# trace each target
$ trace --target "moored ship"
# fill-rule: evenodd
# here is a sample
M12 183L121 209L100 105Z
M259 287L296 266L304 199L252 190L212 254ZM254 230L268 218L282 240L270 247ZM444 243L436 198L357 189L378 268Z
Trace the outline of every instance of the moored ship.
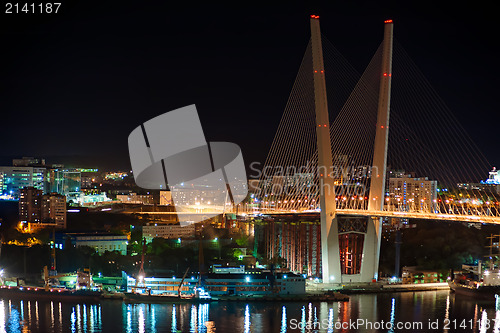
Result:
M44 300L67 301L97 301L100 299L102 292L98 291L79 289L81 290L71 290L63 288L53 288L33 287L25 286L21 287L11 286L0 286L0 297L12 298Z
M482 281L477 281L464 278L458 276L448 282L450 289L458 295L468 296L477 299L488 301L496 301L496 298L500 296L500 285L496 284L488 284L488 282ZM500 277L500 273L497 271L489 274L494 274Z
M494 239L498 239L500 235L492 235L491 237L487 237L491 240L490 247L489 262L489 268L483 271L481 261L478 262L477 266L471 266L463 265L462 268L465 268L469 272L465 273L457 274L448 282L450 289L458 295L468 296L480 300L495 302L500 298L500 269L497 263L494 262L493 248L498 248L499 244L498 241L494 241Z

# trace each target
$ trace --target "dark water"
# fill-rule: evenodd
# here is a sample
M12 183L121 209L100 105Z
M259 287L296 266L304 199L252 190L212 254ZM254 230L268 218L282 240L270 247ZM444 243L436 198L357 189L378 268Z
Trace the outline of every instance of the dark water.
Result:
M0 332L198 332L331 332L500 332L500 311L496 311L495 306L478 303L473 300L460 298L446 291L351 296L351 302L343 303L318 302L314 303L296 303L216 302L207 304L128 304L118 301L104 301L94 304L86 304L0 299Z

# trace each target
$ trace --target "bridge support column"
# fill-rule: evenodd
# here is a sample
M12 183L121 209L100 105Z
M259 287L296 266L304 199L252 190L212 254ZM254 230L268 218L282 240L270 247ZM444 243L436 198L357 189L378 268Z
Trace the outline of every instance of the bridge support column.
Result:
M368 209L371 211L375 210L379 211L383 210L385 195L387 154L389 127L390 104L391 90L392 68L393 28L393 21L388 19L385 23L381 72L378 108L377 125L374 148L373 165L371 172L371 179ZM373 244L373 253L369 253L370 249L368 248L367 256L364 259L367 267L374 280L378 279L378 273L382 228L382 218L373 218L373 225L375 233L373 240L368 240L367 244Z
M318 174L320 187L321 229L322 277L324 283L341 283L341 275L339 255L339 247L338 228L336 216L336 208L334 182L332 175L333 170L328 109L326 90L325 76L320 27L319 20L319 16L311 15L311 36L314 84L316 123L316 128L318 152Z

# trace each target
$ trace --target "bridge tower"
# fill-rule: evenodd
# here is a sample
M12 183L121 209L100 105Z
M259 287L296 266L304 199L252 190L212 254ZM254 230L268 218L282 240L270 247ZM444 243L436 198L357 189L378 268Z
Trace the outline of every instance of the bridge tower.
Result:
M371 173L371 178L368 208L369 212L375 210L379 211L383 210L384 205L386 178L386 170L389 128L390 102L391 92L392 66L393 32L393 24L392 20L385 20L384 38L382 48L382 61L379 92L377 124L374 148L373 163ZM374 233L371 235L367 235L367 243L365 246L373 248L370 259L370 251L364 257L370 264L374 279L378 279L378 273L382 228L382 218L373 218L370 224L373 224Z
M336 215L336 206L335 197L334 180L332 175L333 169L328 109L322 46L319 16L315 15L311 15L311 37L315 104L317 144L318 150L318 167L320 190L321 247L322 259L322 278L324 283L333 282L340 282L341 270L339 255L339 248L338 227Z
M378 279L378 273L382 227L382 218L347 216L340 216L336 214L334 180L332 175L333 167L328 110L319 16L311 15L311 32L317 140L318 152L318 169L320 185L322 273L323 283L368 282ZM393 30L392 19L385 21L382 61L378 107L377 126L376 132L368 209L378 211L383 210L385 194L385 182L388 140L392 60Z

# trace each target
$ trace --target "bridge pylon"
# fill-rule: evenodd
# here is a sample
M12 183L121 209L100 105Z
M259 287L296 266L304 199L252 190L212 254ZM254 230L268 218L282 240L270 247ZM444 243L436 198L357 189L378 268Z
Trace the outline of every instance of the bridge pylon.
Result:
M315 103L316 123L316 130L318 154L318 171L320 198L321 242L322 278L324 283L340 283L341 267L340 269L339 248L338 227L336 215L335 189L333 175L332 150L330 136L330 127L326 89L325 76L319 16L315 15L311 15L311 37L313 70Z
M371 282L378 279L378 273L382 228L382 218L376 217L363 217L348 215L337 216L336 211L336 205L333 173L333 164L324 67L323 59L319 16L311 15L311 33L313 68L317 142L318 150L318 173L320 188L322 273L323 283ZM392 69L393 26L392 20L386 20L385 24L382 57L377 123L368 207L369 211L382 211L384 205L390 105Z
M373 160L371 175L370 190L368 206L368 211L382 211L384 207L388 142L389 130L390 103L391 93L392 67L393 31L393 20L385 20L384 37L382 48L382 62L381 67L377 122ZM365 246L364 258L370 266L365 268L372 273L373 279L378 279L378 272L381 242L382 232L382 218L373 218L369 223L367 238L367 243Z

